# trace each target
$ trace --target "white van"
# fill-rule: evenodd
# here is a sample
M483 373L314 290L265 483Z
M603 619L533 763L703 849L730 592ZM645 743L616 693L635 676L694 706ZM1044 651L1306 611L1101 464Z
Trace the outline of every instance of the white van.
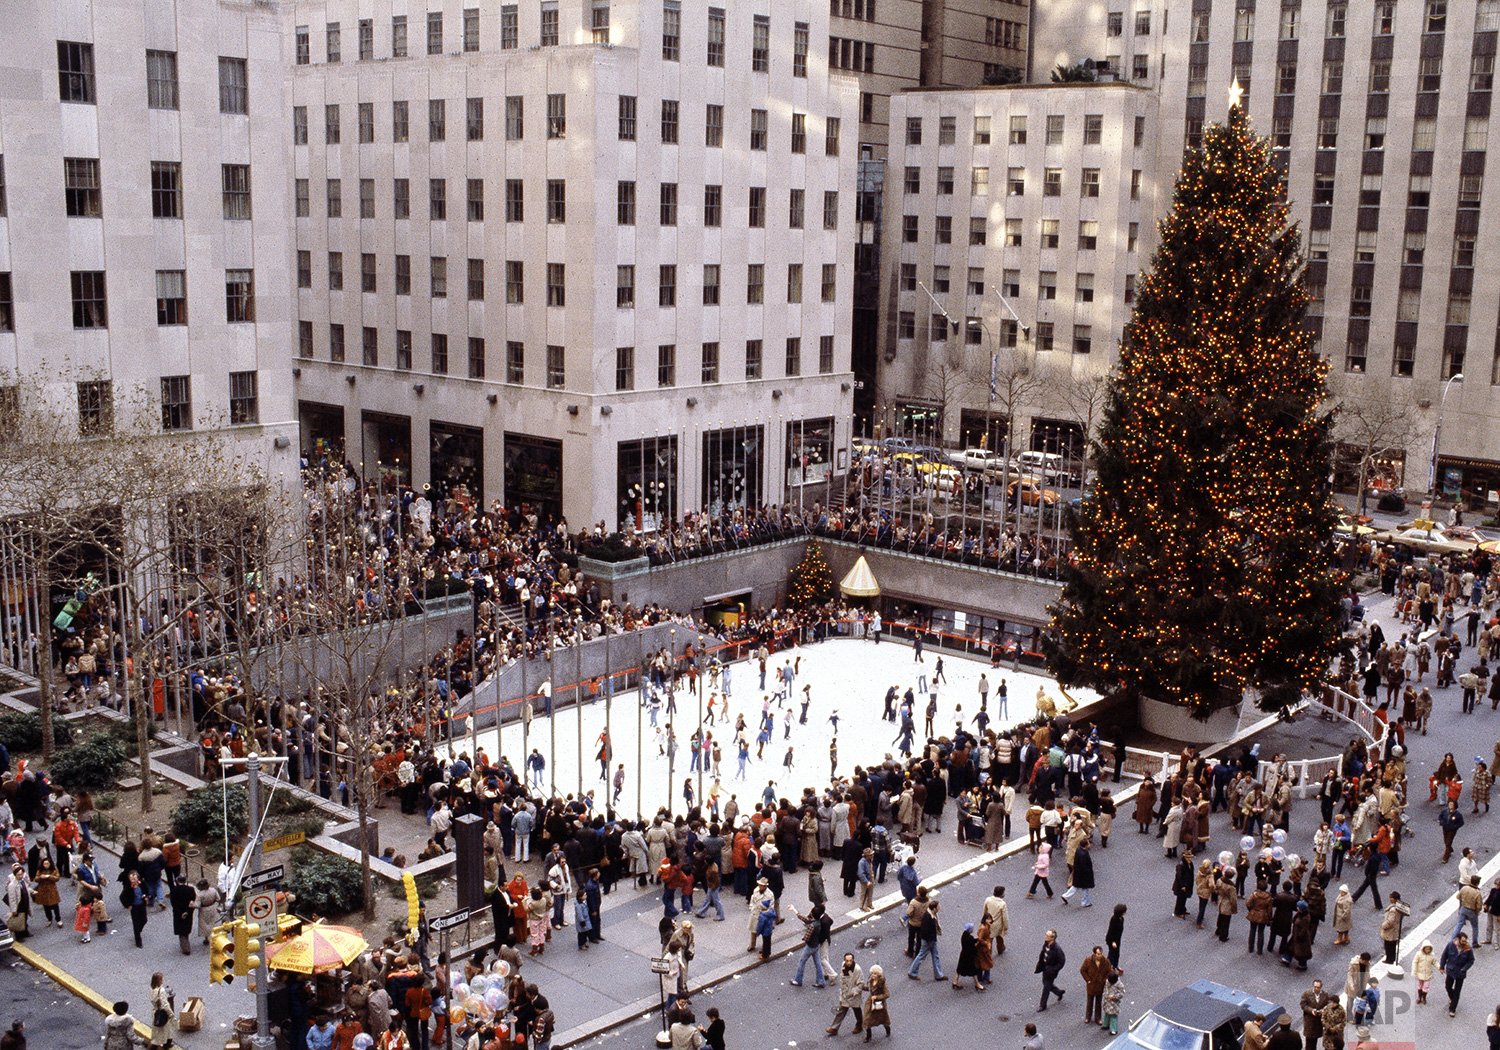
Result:
M1065 459L1059 454L1036 451L1024 451L1017 456L1017 464L1027 472L1043 477L1048 484L1069 486L1078 484L1076 475L1069 471Z

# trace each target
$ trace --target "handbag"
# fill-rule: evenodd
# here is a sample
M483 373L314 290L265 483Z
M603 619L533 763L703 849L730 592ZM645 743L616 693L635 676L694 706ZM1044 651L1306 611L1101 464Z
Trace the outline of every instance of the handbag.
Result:
M17 912L10 915L6 918L6 927L14 934L23 934L27 932L28 921L26 914Z
M153 1018L153 1026L159 1028L167 1025L170 1021L172 1016L170 1011L160 1007L156 1009Z

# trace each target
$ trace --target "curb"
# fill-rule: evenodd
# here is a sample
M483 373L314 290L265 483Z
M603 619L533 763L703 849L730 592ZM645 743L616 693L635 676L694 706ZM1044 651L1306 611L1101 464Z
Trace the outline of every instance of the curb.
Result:
M13 949L20 959L44 974L69 993L82 1000L106 1016L113 1014L113 1003L92 988L32 950L20 944L16 944ZM135 1025L135 1032L143 1040L149 1039L152 1029L138 1020Z

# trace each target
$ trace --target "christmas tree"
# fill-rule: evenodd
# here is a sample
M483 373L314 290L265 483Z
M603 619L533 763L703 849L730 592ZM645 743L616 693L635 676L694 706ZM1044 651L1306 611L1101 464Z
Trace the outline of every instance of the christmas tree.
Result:
M1267 143L1253 133L1237 105L1226 123L1207 128L1202 145L1186 154L1150 272L1142 280L1132 319L1126 326L1096 446L1098 480L1073 522L1073 557L1046 647L1049 666L1063 683L1181 705L1202 718L1253 693L1266 710L1281 709L1318 681L1339 646L1338 583L1326 556L1336 517L1329 493L1331 416L1323 409L1326 370L1306 329L1299 232L1288 221L1281 174L1271 165Z
M835 595L835 582L819 543L811 542L807 547L802 558L791 570L788 588L788 601L792 608L803 608L829 601Z

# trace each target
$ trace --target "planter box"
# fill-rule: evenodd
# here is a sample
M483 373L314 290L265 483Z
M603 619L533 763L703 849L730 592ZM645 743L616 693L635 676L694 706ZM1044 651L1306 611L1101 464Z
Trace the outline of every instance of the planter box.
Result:
M649 558L643 556L622 561L602 561L586 556L579 556L579 571L586 576L605 583L614 583L646 574L650 568Z
M1239 708L1234 706L1217 710L1205 720L1196 719L1184 708L1178 705L1142 698L1138 704L1139 721L1142 728L1158 736L1190 744L1204 744L1232 740L1238 726Z

